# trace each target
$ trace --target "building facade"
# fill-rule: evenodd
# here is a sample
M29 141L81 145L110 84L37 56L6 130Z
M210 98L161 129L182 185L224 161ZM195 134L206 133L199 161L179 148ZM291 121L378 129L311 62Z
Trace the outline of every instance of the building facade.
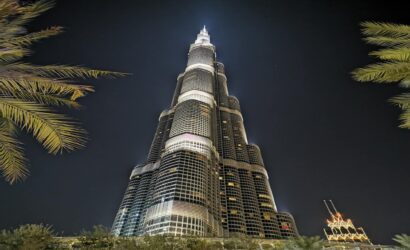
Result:
M146 162L134 168L129 179L129 183L112 227L113 235L130 236L165 234L174 235L197 235L205 237L229 237L246 235L251 237L279 239L297 235L295 223L290 215L278 213L269 183L267 174L259 147L248 143L238 99L229 95L223 64L216 61L215 47L210 41L210 37L204 26L190 47L185 71L178 76L176 87L170 107L160 114L158 126Z

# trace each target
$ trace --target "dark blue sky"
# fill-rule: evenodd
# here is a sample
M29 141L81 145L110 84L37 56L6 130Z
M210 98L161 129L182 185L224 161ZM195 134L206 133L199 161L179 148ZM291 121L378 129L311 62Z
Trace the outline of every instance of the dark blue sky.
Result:
M111 225L128 181L130 171L134 165L144 161L154 134L160 112L169 105L178 74L184 70L188 48L202 25L206 24L217 50L217 59L225 64L230 92L240 99L249 141L260 145L269 174L274 195L279 209L293 213L301 234L323 236L322 231L328 215L322 203L322 199L333 199L337 207L358 226L363 226L371 239L377 243L389 243L392 236L398 233L410 233L409 168L410 131L397 128L399 111L385 101L401 91L398 87L355 83L348 72L373 61L366 55L373 48L365 44L361 39L358 23L365 20L399 22L410 24L408 1L288 1L137 1L133 0L99 1L78 1L60 0L54 8L31 24L30 31L53 25L65 26L66 32L58 37L43 41L34 47L36 53L26 61L41 64L63 63L129 72L134 75L122 79L94 81L97 92L81 100L87 109L69 112L89 131L91 139L86 149L55 157L50 156L30 137L22 136L30 159L31 176L24 182L11 186L0 180L0 228L8 228L27 223L44 223L53 225L56 231L73 234L97 224Z

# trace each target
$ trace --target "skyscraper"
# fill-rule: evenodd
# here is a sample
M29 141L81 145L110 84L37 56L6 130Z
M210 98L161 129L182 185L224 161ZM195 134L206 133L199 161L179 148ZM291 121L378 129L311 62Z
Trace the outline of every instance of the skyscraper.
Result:
M224 71L224 65L216 60L215 48L205 27L197 35L195 42L190 46L186 70L177 77L177 84L170 107L160 114L158 126L146 162L135 167L131 174L128 186L112 227L113 235L132 236L148 234L195 235L213 237L229 237L243 235L264 238L284 238L298 234L292 215L278 213L271 190L259 147L248 143L238 99L228 94L227 81Z

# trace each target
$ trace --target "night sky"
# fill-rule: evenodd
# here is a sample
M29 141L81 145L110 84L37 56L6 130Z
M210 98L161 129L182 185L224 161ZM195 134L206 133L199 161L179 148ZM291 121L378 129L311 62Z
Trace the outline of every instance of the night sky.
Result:
M22 134L30 164L31 176L24 182L12 186L0 180L0 228L9 228L28 223L43 223L53 225L55 231L67 235L75 234L96 224L100 224L110 227L125 190L130 172L134 165L145 161L156 127L159 113L170 104L177 76L185 68L188 49L202 26L206 24L211 36L211 41L216 47L218 60L225 64L230 93L240 99L249 141L260 146L270 177L270 182L279 210L291 212L295 217L300 233L307 235L321 235L327 215L322 199L333 199L337 207L358 226L362 226L374 243L390 243L393 235L399 233L410 233L409 167L410 159L410 131L397 128L400 111L385 100L402 91L395 86L356 83L348 74L355 68L372 62L367 53L374 48L361 41L359 22L367 20L395 22L410 24L409 1L283 1L207 1L59 0L55 8L35 20L30 27L32 31L54 25L66 27L64 34L41 42L33 47L35 52L27 61L39 64L59 63L130 72L131 76L115 80L85 81L96 85L96 92L80 101L87 107L80 111L68 111L72 116L81 121L90 134L90 140L86 149L54 157L49 155L30 137Z

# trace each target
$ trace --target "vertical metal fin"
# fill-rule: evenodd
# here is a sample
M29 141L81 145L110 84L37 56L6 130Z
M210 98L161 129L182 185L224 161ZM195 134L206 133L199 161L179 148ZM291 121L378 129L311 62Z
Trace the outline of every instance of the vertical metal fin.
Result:
M339 213L337 209L336 209L334 204L333 204L332 200L329 200L333 208L336 213Z
M323 200L324 203L328 211L331 216L334 216L328 205L326 200Z

